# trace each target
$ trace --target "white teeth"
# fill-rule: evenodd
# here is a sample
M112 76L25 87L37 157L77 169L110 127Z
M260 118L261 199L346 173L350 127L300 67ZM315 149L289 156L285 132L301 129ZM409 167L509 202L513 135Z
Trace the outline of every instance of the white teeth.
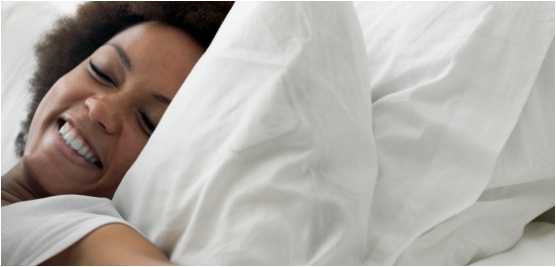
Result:
M70 129L69 128L68 124L66 122L61 129L58 131L63 135L64 135L68 133Z
M88 161L94 164L99 160L95 158L87 145L85 145L83 139L69 126L67 122L60 128L59 132L62 138L71 149L75 151L84 158Z
M75 139L76 135L76 133L75 132L70 130L68 133L63 136L65 141L69 144L71 142Z
M80 149L83 145L83 141L80 139L77 138L70 142L70 144L71 148L76 151L79 151Z
M83 156L87 153L85 152L88 152L88 148L85 146L84 146L80 148L78 152L81 156Z

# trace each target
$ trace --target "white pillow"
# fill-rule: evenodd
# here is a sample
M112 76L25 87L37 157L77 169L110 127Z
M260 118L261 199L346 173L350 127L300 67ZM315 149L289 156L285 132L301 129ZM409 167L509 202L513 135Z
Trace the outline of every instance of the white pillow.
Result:
M361 264L365 254L367 223L377 167L371 121L371 100L363 39L353 5L348 2L236 2L207 52L196 66L171 104L158 128L116 192L114 202L121 215L168 254L173 262L184 265L244 265Z
M356 2L355 6L362 24L371 76L371 89L373 97L373 123L379 159L379 173L369 221L369 247L367 265L461 265L506 249L517 241L525 224L554 203L554 55L546 55L554 36L554 2L426 2ZM548 76L539 72L544 59L549 60Z

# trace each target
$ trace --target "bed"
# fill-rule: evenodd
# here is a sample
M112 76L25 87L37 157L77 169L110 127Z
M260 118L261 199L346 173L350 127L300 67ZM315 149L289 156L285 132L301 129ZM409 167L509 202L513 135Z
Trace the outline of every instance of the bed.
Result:
M234 6L212 44L183 85L145 149L124 178L110 206L124 219L155 243L175 263L190 265L554 265L554 224L530 220L554 206L554 2L314 2L238 2ZM25 84L33 71L32 45L57 17L74 12L78 2L2 2L2 173L15 164L14 142L29 99ZM37 254L33 244L11 248L6 256L3 241L2 264L38 264L50 251ZM55 237L61 233L46 234L68 246L74 242ZM91 230L73 229L75 239ZM71 219L61 216L41 225Z

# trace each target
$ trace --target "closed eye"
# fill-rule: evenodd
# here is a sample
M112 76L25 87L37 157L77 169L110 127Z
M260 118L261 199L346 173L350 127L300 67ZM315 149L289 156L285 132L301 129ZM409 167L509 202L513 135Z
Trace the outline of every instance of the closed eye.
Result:
M156 128L156 127L144 112L139 111L139 113L141 117L142 124L146 127L146 131L145 132L150 136L154 131Z
M96 75L101 79L106 82L110 83L110 84L115 86L115 84L111 78L104 72L97 67L92 61L93 60L89 60L89 65L95 74Z

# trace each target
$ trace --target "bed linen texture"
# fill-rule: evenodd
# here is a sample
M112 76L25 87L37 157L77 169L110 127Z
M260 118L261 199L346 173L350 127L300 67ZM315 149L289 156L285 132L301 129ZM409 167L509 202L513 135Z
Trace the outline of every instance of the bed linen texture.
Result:
M373 126L378 153L379 171L369 221L368 257L366 265L464 265L510 248L521 236L524 225L554 204L554 2L356 2L355 6L360 18L367 50L373 100Z
M74 195L63 195L12 204L1 208L2 216L2 253L1 261L3 266L24 265L38 265L44 261L61 252L82 238L88 233L103 225L114 223L120 223L132 227L123 220L114 207L109 199Z
M354 2L355 12L350 3L239 3L235 6L212 45L177 95L144 152L125 178L113 204L107 200L75 196L47 198L2 209L2 265L35 265L53 256L103 224L131 222L178 264L217 265L264 265L309 264L332 265L420 265L445 264L464 265L554 265L554 224L526 223L554 203L554 2L523 2ZM56 17L74 11L75 2L2 2L2 173L15 164L14 139L25 115L28 98L27 82L34 65L32 46Z
M236 2L213 42L181 88L145 149L124 179L114 198L115 205L125 219L136 226L168 255L173 262L186 265L360 265L365 254L367 222L377 168L371 123L371 102L364 44L354 7L348 2Z

